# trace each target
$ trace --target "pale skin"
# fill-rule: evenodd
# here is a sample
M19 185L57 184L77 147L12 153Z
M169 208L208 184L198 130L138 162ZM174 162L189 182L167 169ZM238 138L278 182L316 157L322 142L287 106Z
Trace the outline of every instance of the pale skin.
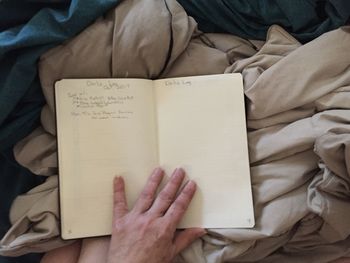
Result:
M114 201L112 235L111 238L101 238L87 239L83 241L81 246L77 243L46 254L41 263L51 262L49 263L61 262L64 257L64 262L71 263L76 262L81 263L100 262L115 263L119 262L128 263L170 263L177 255L194 241L206 233L205 229L199 228L192 228L180 231L175 230L177 226L184 215L196 191L196 184L192 181L187 182L182 189L181 186L185 176L184 172L181 168L174 171L169 181L157 196L157 191L164 176L164 172L160 167L153 171L133 208L129 210L126 200L124 182L123 177L116 177L113 184L114 192Z

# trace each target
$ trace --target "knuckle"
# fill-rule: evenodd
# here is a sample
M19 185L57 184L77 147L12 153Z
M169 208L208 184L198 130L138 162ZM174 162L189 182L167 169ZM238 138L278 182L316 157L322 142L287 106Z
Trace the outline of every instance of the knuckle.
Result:
M142 216L140 222L139 220L140 225L146 226L147 227L151 225L153 220L151 216L150 218L150 216L146 214L147 215Z
M173 227L173 229L176 229L176 227L179 221L182 217L183 213L179 211L175 208L170 212L169 213L167 217L167 222L168 220L169 227Z
M120 198L118 194L116 192L113 197L115 197L113 199L114 203L115 203L119 202Z
M176 210L180 212L184 212L187 208L187 203L186 201L182 199L179 199L175 201L174 205Z
M118 213L122 210L121 209L120 207L116 205L114 208L114 213L115 215L120 214Z
M163 201L167 203L169 203L173 201L173 197L170 193L166 191L162 191L159 195L159 198Z
M114 220L113 228L118 231L122 230L124 228L125 220L124 218L118 218Z
M172 234L173 234L173 233L175 230L173 226L174 226L173 222L172 220L168 220L163 223L165 230L166 228L167 233Z
M153 193L149 191L142 191L141 194L141 199L146 200L148 201L153 199Z
M125 207L115 207L114 209L114 213L115 217L120 217L127 212L127 208Z
M151 176L151 177L148 182L148 184L147 182L148 187L154 187L158 185L161 179L161 177L157 176Z
M170 180L169 183L168 181L169 187L175 189L173 188L178 188L179 186L179 184L176 180L172 179L174 180Z
M140 220L137 220L136 223L137 228L139 231L139 233L149 233L153 227L153 219L147 216L143 216L145 217L140 218Z
M123 203L120 199L116 198L114 200L114 206L116 207L120 207L124 204Z
M156 176L151 176L150 180L148 181L152 184L154 184L158 182L159 180L160 179Z
M159 237L164 238L166 238L172 236L173 232L172 230L171 232L171 227L170 223L163 223L159 229L158 234L159 232Z

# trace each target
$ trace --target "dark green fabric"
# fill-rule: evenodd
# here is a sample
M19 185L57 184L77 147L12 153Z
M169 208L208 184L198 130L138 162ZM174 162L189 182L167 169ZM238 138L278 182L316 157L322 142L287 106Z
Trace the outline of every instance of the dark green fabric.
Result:
M326 32L339 27L349 22L350 12L350 0L243 0L177 0L184 7L188 14L195 18L199 25L199 29L205 32L227 32L244 38L264 40L269 26L273 24L277 24L281 26L303 43L308 42Z
M0 239L10 227L8 215L10 206L16 196L27 191L42 182L43 178L33 175L27 170L17 164L12 155L12 149L15 143L30 133L33 129L39 125L41 107L44 103L37 72L37 62L41 54L51 48L76 35L104 13L118 4L121 0L73 0L67 3L63 0L50 1L46 0L2 0L0 4L0 30L4 30L0 34L0 199ZM39 262L41 255L29 255L24 257L12 258L0 257L0 263L19 262ZM34 2L31 7L28 2Z

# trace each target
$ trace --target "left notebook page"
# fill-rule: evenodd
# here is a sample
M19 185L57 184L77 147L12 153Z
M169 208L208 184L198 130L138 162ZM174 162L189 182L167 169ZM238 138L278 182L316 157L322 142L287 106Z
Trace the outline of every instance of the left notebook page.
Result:
M69 239L94 236L107 235L111 233L113 199L112 194L112 182L115 175L120 175L126 178L126 191L129 206L132 206L153 168L157 166L158 160L154 100L152 81L148 80L134 79L65 79L56 82L55 88L57 128L61 222L62 238Z

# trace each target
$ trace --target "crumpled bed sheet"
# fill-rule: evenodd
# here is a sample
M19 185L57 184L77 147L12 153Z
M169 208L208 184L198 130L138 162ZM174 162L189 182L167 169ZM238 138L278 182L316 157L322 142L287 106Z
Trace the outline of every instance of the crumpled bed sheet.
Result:
M328 262L342 256L350 256L350 51L350 27L343 27L327 33L303 46L280 26L272 26L267 33L266 42L246 40L232 35L212 33L204 34L197 29L195 22L175 0L132 0L125 1L71 40L49 51L42 56L39 65L40 79L46 102L41 114L41 126L14 147L16 160L35 174L49 176L45 183L18 197L12 205L10 217L13 225L0 242L0 254L14 256L32 252L43 252L69 243L60 239L57 182L57 157L55 136L54 81L63 78L86 78L125 77L156 78L238 72L243 74L246 99L249 148L256 226L252 229L210 229L208 235L198 240L177 258L177 262Z

